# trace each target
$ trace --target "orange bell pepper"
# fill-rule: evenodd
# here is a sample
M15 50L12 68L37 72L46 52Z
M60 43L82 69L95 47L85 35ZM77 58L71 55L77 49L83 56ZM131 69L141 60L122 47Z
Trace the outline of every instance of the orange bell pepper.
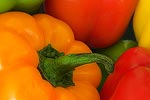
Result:
M101 80L101 71L96 63L91 62L99 61L103 63L108 62L110 68L113 64L110 59L103 55L98 54L93 54L90 49L87 45L80 41L75 40L72 31L69 26L60 20L54 18L46 14L38 14L32 16L23 12L8 12L6 13L0 14L0 46L1 44L0 51L0 84L1 82L0 91L0 100L71 100L100 100L99 94L96 88L97 88ZM67 69L71 67L61 67L56 66L56 69L53 65L49 66L50 64L54 64L54 60L56 65L61 64L61 60L63 65L65 65L67 61L71 62L78 61L74 64L79 67L75 68L73 64L73 66L71 69L72 74L67 74L74 78L70 80L72 80L74 84L70 86L64 87L59 86L59 83L56 87L50 80L46 80L45 73L49 75L53 73L46 70L44 74L41 72L44 70L38 70L44 68L50 68L55 70L59 73L63 68ZM64 55L55 59L44 56L44 61L40 56L40 52L42 52L46 49L42 49L49 44L56 49L52 49L57 53L62 52L66 55ZM81 58L83 58L83 63L90 63L92 64L81 65L83 64ZM78 55L77 53L83 53L83 55L88 55L88 57L82 56L82 54ZM51 79L55 79L56 75L52 75ZM73 59L72 57L66 60L66 57L69 57L73 55ZM95 60L95 56L100 59ZM69 72L65 72L64 74L71 73ZM59 77L63 76L61 73ZM48 64L48 67L44 67ZM94 60L91 60L92 57ZM43 65L42 67L39 65Z

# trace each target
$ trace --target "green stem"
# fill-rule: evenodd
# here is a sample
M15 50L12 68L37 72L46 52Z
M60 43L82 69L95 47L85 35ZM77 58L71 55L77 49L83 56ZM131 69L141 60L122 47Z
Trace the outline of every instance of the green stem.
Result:
M43 49L44 50L39 51L40 62L39 65L39 69L41 72L44 78L50 82L53 86L60 86L67 87L74 84L72 80L73 74L73 70L77 67L81 65L92 63L94 62L103 64L108 73L111 73L113 70L113 61L111 59L104 55L96 53L86 53L76 54L62 55L62 52L60 56L59 53L59 52L54 49L53 50L54 51L57 56L58 57L54 56L54 57L47 56L48 53L49 55L52 50ZM49 47L48 47L49 49L51 48Z

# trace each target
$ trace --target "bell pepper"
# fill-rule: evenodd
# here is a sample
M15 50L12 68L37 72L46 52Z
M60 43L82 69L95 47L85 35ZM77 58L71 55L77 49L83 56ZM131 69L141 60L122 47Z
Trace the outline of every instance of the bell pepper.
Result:
M45 12L51 15L64 21L68 24L69 24L73 31L75 36L75 39L82 41L88 45L93 48L104 48L110 46L118 41L123 36L132 16L138 0L90 0L45 0Z
M8 11L15 10L23 11L29 13L35 13L39 11L37 10L39 10L41 6L44 1L45 0L0 0L0 13L3 13Z
M136 8L135 13L133 19L133 26L136 38L136 39L138 42L139 46L145 47L146 48L150 48L150 8L149 4L150 6L150 1L148 0L139 0L139 2Z
M115 44L107 48L99 49L93 51L95 52L106 55L107 56L112 59L114 63L115 63L120 56L127 50L130 48L137 46L137 42L136 42L132 40L121 40L119 41ZM99 92L101 88L102 88L103 84L104 83L106 79L109 74L110 73L106 73L108 72L103 68L105 67L100 67L102 71L102 77L103 75L102 80L98 88ZM99 64L99 66L104 66L101 64Z
M0 100L70 100L70 98L73 100L100 100L99 94L96 88L99 84L101 80L101 71L98 65L93 62L101 63L105 64L106 69L110 72L113 70L113 63L111 59L104 55L92 53L89 47L84 43L80 41L75 40L73 33L71 29L67 24L62 21L50 16L46 14L37 14L32 16L26 13L22 12L9 12L0 14L0 21L2 21L0 24L0 43L1 47L0 50L0 81L1 85L0 94Z
M95 52L106 55L111 58L115 63L119 57L127 50L130 48L137 46L137 42L136 42L132 40L121 40L119 41L113 45L107 48L99 49L98 48Z
M150 100L150 94L149 96L150 92L149 90L150 88L150 70L149 66L140 66L126 73L119 82L113 95L109 100Z
M100 92L101 96L101 100L111 100L110 98L112 97L116 90L118 92L117 87L119 84L124 84L122 83L119 82L124 79L121 78L126 77L125 74L132 70L137 68L138 67L142 66L145 67L145 66L148 67L150 66L150 51L148 49L141 47L134 47L132 48L131 48L124 52L119 58L116 62L114 66L114 71L110 74L109 75L104 83L104 84ZM126 84L124 88L125 90L124 92L126 92L130 93L130 91L126 91L127 90L130 90L130 84L128 87ZM128 77L131 78L128 80L132 80L132 77L134 77L133 80L136 76L135 77L133 76ZM122 99L124 98L120 99L121 100L131 100L129 99ZM137 88L133 88L135 89L139 88L137 84ZM144 92L145 91L142 91L142 96ZM137 90L135 91L140 91L140 90L141 89ZM135 94L138 93L140 92L135 92ZM135 85L136 86L135 82L133 82ZM120 100L118 99L113 99L116 100ZM130 99L133 100L137 100L135 99ZM119 95L119 93L117 92L118 93L118 97ZM137 80L140 81L142 80ZM127 83L123 83L125 84ZM124 93L126 94L128 93ZM131 93L130 95L132 95ZM129 97L128 95L127 97ZM132 91L131 92L132 94Z

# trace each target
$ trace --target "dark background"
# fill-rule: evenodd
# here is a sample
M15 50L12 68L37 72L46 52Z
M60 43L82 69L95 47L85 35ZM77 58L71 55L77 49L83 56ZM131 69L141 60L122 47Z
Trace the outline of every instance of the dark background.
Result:
M123 39L125 39L130 40L128 39L136 41L133 28L133 16L132 19L131 19L127 29L123 37L121 38Z

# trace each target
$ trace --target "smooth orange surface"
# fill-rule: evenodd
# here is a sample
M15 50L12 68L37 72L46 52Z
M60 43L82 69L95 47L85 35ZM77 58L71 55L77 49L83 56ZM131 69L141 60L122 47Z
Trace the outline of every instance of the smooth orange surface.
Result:
M8 12L0 14L0 27L3 27L4 26L14 30L18 32L17 33L21 35L27 39L30 43L32 45L38 50L39 50L43 47L44 43L44 37L42 32L35 19L30 15L26 13L22 12Z
M39 61L38 56L36 52L28 42L23 38L16 33L18 32L13 31L10 29L4 28L0 28L0 71L3 70L11 69L12 68L21 67L22 65L26 65L31 66L36 68L37 66Z
M47 81L43 80L39 72L36 68L33 68L29 66L23 66L23 65L19 67L21 68L17 68L12 70L2 71L0 74L1 77L0 78L1 87L0 88L0 100L55 100L54 97L54 89Z

